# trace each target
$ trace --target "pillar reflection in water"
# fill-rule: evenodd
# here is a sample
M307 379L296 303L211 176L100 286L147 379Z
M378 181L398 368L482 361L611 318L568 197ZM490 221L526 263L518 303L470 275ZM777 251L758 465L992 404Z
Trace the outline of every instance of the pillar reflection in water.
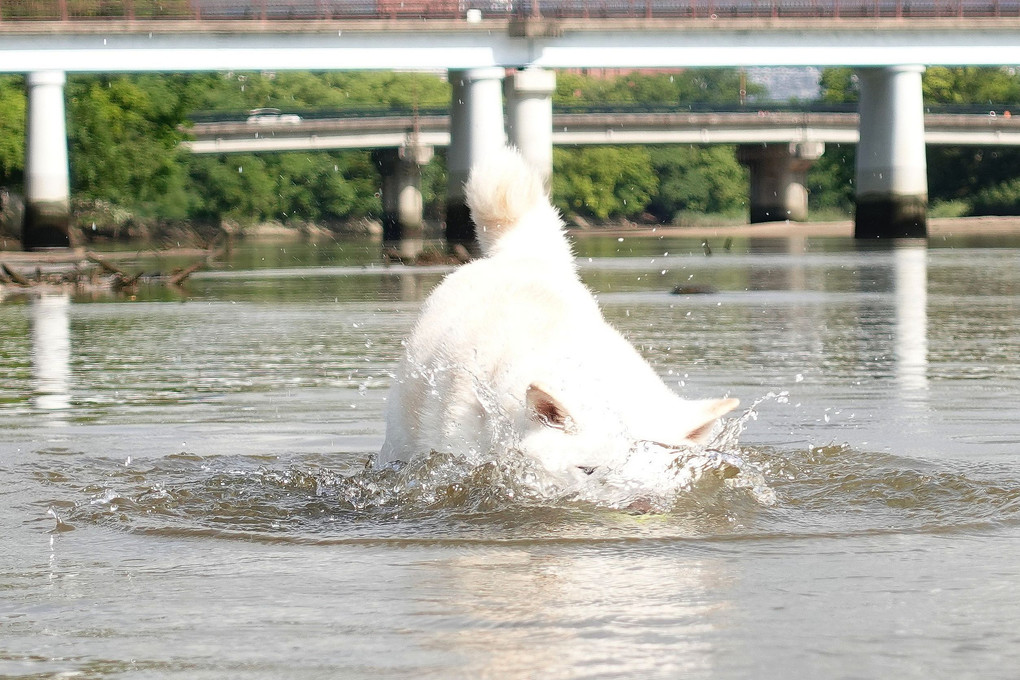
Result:
M581 554L511 549L485 551L432 565L429 573L419 575L418 588L430 593L431 599L417 615L437 616L433 603L441 603L443 615L463 623L459 626L438 626L431 647L457 652L469 677L571 677L583 668L591 675L609 674L624 677L680 677L712 674L716 652L713 643L730 606L727 595L735 578L731 570L715 560L648 554L636 556L627 551L598 551Z
M915 243L901 243L893 252L895 304L895 373L901 396L907 405L926 402L928 391L927 290L927 247L922 241Z
M35 395L33 402L37 408L48 410L67 409L70 405L70 324L69 320L70 296L66 293L49 293L40 295L32 301L32 361Z

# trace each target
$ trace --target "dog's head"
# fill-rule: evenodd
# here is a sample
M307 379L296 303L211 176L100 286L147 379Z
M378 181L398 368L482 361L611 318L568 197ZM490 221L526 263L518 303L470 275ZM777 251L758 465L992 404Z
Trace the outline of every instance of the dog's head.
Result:
M549 388L533 382L526 390L526 422L523 427L520 445L522 452L541 463L550 473L576 479L591 475L602 466L621 467L639 447L650 445L663 451L662 470L666 469L670 462L665 452L674 451L705 443L718 419L736 407L740 401L731 398L696 401L688 401L676 398L647 403L600 404L581 398L575 393L561 400ZM654 475L658 471L649 469L647 474Z

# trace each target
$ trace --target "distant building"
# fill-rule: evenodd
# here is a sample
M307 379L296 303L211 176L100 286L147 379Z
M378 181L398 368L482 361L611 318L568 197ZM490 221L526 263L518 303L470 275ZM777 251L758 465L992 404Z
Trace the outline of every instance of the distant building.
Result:
M575 68L563 69L564 72L587 76L599 79L609 79L631 74L648 75L679 73L683 72L687 69L679 68L662 69L660 68Z
M813 67L752 67L745 70L747 81L763 86L767 92L758 99L765 101L784 101L795 100L810 101L818 99L820 90L819 84L821 69ZM563 71L600 79L610 79L633 74L647 75L681 73L687 70L682 68L662 69L640 68L571 68Z
M820 92L819 82L821 74L821 69L813 67L753 67L746 70L748 81L761 85L766 89L766 93L761 99L772 101L788 101L792 99L810 101L818 99Z

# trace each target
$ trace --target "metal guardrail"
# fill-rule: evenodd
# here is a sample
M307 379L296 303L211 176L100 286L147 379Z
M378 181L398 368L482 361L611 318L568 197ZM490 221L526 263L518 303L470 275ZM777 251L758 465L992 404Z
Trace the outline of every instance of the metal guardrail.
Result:
M52 21L155 20L164 19L201 21L234 20L278 21L299 20L398 19L467 19L470 10L476 10L487 18L551 19L562 18L608 19L631 18L694 19L736 19L753 18L790 19L911 19L1020 17L1020 0L0 0L0 22L29 21Z
M857 113L857 103L836 103L820 101L798 102L782 102L760 101L728 105L700 103L681 104L555 104L553 110L555 115L566 114L584 115L599 114L679 114L691 113L720 114L745 113L766 117L776 114L834 114ZM273 110L268 113L263 109L248 111L197 111L188 115L188 121L197 124L220 123L255 123L263 120L267 123L277 122L281 118L297 121L407 117L429 118L449 115L449 107L427 107L354 106L341 109L297 109ZM1009 122L1014 109L1020 117L1020 102L1009 104L998 104L985 106L944 104L925 107L925 115L947 115L982 116L992 119L1002 117Z
M631 109L624 112L553 112L553 143L571 145L744 144L818 142L856 144L860 118L855 111L788 111L770 110L649 112ZM216 119L181 127L192 139L181 144L195 153L216 153L371 148L399 148L409 143L412 130L417 130L417 141L428 146L444 146L450 142L448 114L416 118L409 112L398 114L390 113L378 116L342 117L342 112L334 111L332 118L322 117L295 120L297 114L281 113L278 119L228 120L222 114ZM965 114L925 113L924 122L926 144L933 145L1020 146L1020 115L1014 117L1005 109Z

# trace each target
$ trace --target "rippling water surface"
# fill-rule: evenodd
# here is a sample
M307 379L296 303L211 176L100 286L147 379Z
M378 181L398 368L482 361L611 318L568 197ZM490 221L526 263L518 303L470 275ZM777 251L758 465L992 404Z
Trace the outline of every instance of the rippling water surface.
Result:
M672 238L580 241L578 263L607 314L679 393L691 398L736 395L744 404L709 449L680 460L686 478L680 490L647 513L614 497L545 493L526 461L496 460L474 467L440 452L397 470L366 466L381 443L386 388L418 306L446 269L382 267L374 244L245 246L222 268L197 275L180 297L143 289L135 300L7 296L0 304L0 677L250 678L420 677L1014 678L1020 654L1020 242L908 244L874 250L835 240L738 241L707 256L700 242ZM675 285L700 292L674 296Z

